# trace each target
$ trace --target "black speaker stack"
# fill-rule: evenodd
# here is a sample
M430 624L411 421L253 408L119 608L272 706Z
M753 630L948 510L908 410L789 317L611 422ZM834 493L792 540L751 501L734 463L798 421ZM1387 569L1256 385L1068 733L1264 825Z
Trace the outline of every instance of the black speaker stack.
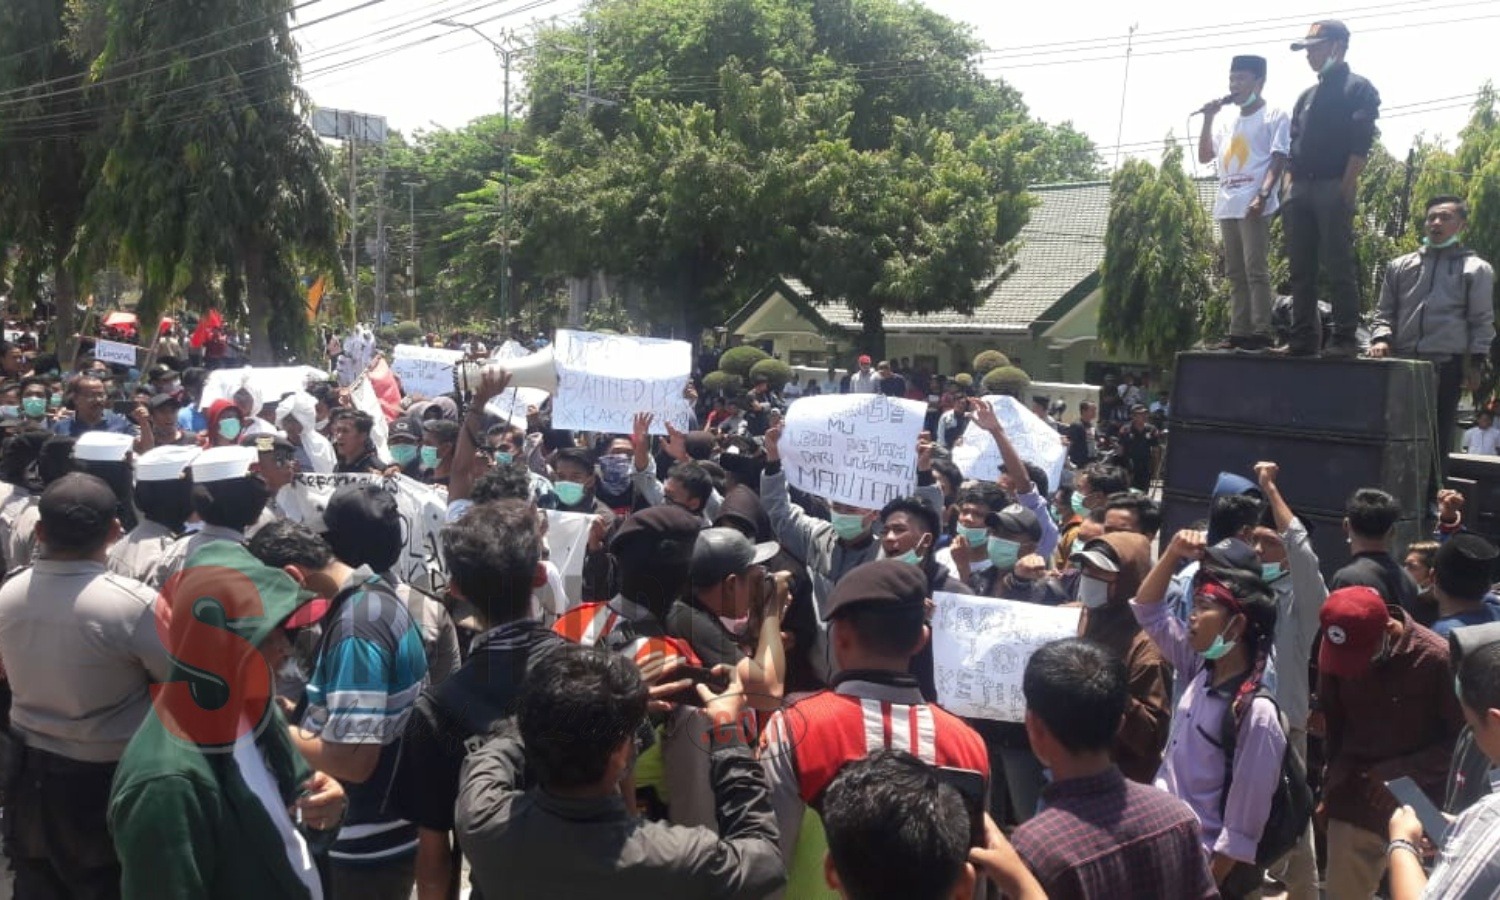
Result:
M1395 495L1404 513L1395 531L1396 551L1424 537L1423 526L1435 464L1434 371L1429 363L1404 360L1334 360L1286 358L1252 354L1194 352L1177 356L1163 482L1163 537L1206 518L1212 491L1220 472L1228 471L1254 480L1253 465L1260 460L1275 461L1280 467L1278 483L1290 506L1312 527L1312 541L1326 577L1347 562L1348 552L1341 526L1346 499L1359 487L1377 487Z

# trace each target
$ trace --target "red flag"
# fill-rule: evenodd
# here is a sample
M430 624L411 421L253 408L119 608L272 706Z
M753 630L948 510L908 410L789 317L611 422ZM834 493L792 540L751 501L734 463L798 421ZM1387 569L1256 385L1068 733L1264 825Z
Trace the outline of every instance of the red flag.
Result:
M200 321L197 327L190 337L190 346L194 348L201 348L210 338L212 331L222 328L223 320L217 310L212 309Z
M402 412L400 404L401 398L400 390L393 372L383 358L378 358L367 371L366 376L379 400L387 421L394 421Z

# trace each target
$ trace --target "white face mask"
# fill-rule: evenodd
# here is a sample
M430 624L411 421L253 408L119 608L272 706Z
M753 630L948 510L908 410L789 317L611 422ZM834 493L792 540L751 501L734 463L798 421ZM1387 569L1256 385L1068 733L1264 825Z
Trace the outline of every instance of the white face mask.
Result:
M1081 575L1078 584L1078 599L1086 608L1096 609L1108 604L1110 583L1087 575Z
M723 627L732 635L736 637L742 637L748 624L749 618L748 614L738 618L732 618L721 616L717 617Z

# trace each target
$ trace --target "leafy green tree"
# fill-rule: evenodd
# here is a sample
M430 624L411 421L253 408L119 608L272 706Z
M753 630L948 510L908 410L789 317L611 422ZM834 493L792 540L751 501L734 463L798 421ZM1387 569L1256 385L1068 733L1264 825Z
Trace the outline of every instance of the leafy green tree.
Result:
M88 71L85 63L69 50L66 0L8 0L0 6L0 146L0 280L11 280L13 298L28 310L44 279L50 280L56 307L55 342L65 361L72 352L76 305L85 266L78 257L79 227L85 201L96 174L85 145L99 117L91 98L78 89Z
M262 365L305 350L308 337L304 298L299 279L301 264L339 276L341 207L331 187L327 153L306 122L307 101L296 87L297 51L289 31L291 0L232 0L211 4L171 0L79 0L82 21L98 21L101 38L89 67L98 82L94 90L109 110L95 144L101 177L86 206L86 224L115 257L142 274L142 317L149 321L168 299L214 272L223 272L223 295L232 313L242 302L248 317L252 360Z
M1209 278L1215 248L1207 215L1182 165L1182 146L1170 141L1158 168L1145 160L1130 160L1113 175L1101 286L1102 294L1098 333L1106 351L1139 354L1161 369L1167 368L1177 353L1190 347L1197 336L1199 316L1213 289Z

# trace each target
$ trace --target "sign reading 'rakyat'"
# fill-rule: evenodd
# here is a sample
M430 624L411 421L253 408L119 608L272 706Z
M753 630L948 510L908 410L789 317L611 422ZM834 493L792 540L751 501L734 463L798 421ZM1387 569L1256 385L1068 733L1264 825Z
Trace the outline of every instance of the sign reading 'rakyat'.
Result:
M879 509L893 499L914 494L917 480L917 444L926 412L925 403L875 394L849 394L801 398L789 406L778 447L789 485L829 500L867 509Z
M631 434L636 413L654 413L651 434L665 434L667 421L682 432L690 428L691 406L684 396L692 365L692 347L688 342L629 336L558 330L553 350L558 380L553 411L553 428L625 434Z

